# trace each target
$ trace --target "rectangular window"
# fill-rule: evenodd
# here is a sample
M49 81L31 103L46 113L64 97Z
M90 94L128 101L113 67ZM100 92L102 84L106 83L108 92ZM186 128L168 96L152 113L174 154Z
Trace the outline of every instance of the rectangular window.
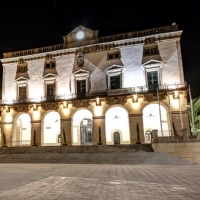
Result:
M46 63L46 68L55 68L55 63Z
M151 85L158 85L158 72L156 71L150 71L152 72L147 72L148 86Z
M46 68L50 68L50 64L46 64Z
M148 91L155 91L158 85L158 72L156 71L150 71L152 72L147 72L147 76L148 86Z
M109 53L107 57L109 59L107 60L115 59L119 59L120 57L120 53Z
M114 53L115 58L119 58L119 53L115 54Z
M144 51L144 56L147 55L151 55L158 54L158 50L157 47L152 47L150 48L145 48Z
M84 98L86 95L86 80L77 80L77 97L80 98Z
M53 96L54 94L54 84L47 84L47 96Z
M27 67L19 67L18 70L18 72L26 72L27 71Z
M111 76L110 79L110 89L119 89L120 87L120 75L116 76Z
M108 57L109 59L113 59L113 55L111 53Z
M86 80L78 80L77 83L77 92L86 92Z
M26 99L26 87L19 87L19 99Z

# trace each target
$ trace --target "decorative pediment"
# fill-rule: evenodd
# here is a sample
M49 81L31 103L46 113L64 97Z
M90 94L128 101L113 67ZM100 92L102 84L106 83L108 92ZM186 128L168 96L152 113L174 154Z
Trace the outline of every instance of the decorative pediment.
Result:
M113 65L109 67L105 70L107 74L112 73L119 72L123 71L124 67L124 66L117 65Z
M98 30L94 31L94 30L88 28L81 25L80 25L77 27L68 34L67 35L75 33L80 30L85 30L83 31L88 32L92 33L97 32L98 34Z
M46 81L53 80L57 80L58 79L58 75L52 74L53 73L49 73L44 76L43 77L44 80Z
M23 77L22 76L15 79L16 84L27 84L29 82L29 78Z
M74 77L87 76L85 75L89 76L90 75L90 71L85 70L81 69L77 71L72 74Z
M161 66L164 64L162 61L152 59L148 61L143 64L142 65L143 68L149 68Z
M73 47L77 46L77 42L87 44L92 44L97 42L98 40L98 30L92 30L80 25L80 26L77 27L68 34L65 36L63 36L64 43L64 47Z

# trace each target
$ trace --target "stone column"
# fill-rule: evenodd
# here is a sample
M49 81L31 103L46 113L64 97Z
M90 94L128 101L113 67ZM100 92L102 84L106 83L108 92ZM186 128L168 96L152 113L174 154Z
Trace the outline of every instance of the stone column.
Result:
M142 114L129 114L129 118L130 132L130 136L131 144L135 144L137 140L137 133L136 126L137 128L137 123L139 124L139 128L140 132L139 131L140 137L140 142L143 143L145 142L144 139L143 121Z
M106 143L105 127L105 116L95 116L97 117L93 117L93 144L96 145L99 143L99 126L101 129L101 141L104 146Z
M31 121L31 145L35 144L34 143L34 129L36 133L36 140L35 145L38 146L42 146L43 143L44 145L44 134L42 137L41 130L42 132L41 127L41 120L34 120L36 121Z
M71 128L72 130L72 120L71 118L67 118L65 119L61 119L61 132L60 130L61 136L61 145L65 144L64 143L63 128L64 128L66 140L66 142L68 145L72 145L72 134L71 136L72 131Z

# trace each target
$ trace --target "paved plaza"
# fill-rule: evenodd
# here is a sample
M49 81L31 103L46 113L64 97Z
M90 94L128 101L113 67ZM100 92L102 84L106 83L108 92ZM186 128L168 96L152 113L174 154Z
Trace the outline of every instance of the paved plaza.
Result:
M167 199L174 200L189 200L191 199L200 200L200 165L167 165L161 165L157 166L151 165L130 165L84 164L0 164L0 199L5 200L42 200L55 199L64 200L97 199L105 200L110 199L116 199L121 200L126 199L143 200L163 200Z

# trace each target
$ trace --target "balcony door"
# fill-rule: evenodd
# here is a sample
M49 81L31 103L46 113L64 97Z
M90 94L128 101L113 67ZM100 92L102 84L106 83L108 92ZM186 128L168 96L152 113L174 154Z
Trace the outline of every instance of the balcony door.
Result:
M119 89L120 87L120 75L116 76L111 76L110 79L110 87L111 91L113 89Z
M26 86L22 87L19 87L19 100L21 101L25 101L27 97L26 92Z
M148 86L148 91L155 91L158 85L158 71L149 71L151 72L147 72L147 76Z
M47 84L47 100L54 100L54 84Z
M77 80L77 98L85 98L86 96L86 80Z

